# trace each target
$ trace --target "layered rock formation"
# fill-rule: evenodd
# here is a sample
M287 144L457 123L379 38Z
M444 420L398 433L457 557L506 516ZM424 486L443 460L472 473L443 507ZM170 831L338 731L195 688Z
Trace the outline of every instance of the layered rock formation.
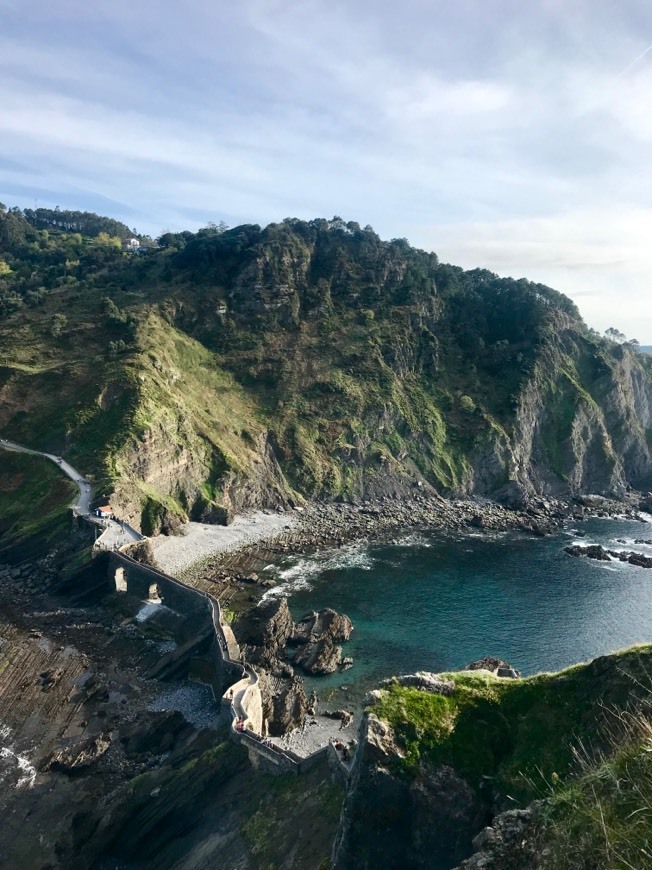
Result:
M571 300L542 285L502 278L482 270L462 271L400 241L384 242L371 230L337 221L288 221L265 228L247 225L215 236L186 237L182 250L153 253L135 272L133 257L114 263L114 280L137 291L130 295L84 284L85 300L96 309L66 343L44 333L30 307L19 309L0 329L6 359L0 387L0 430L22 443L67 453L93 480L118 513L148 534L173 531L187 518L222 523L246 508L285 508L310 498L368 499L439 493L485 495L517 508L539 497L568 497L585 491L621 495L627 486L651 488L652 379L650 359L629 346L612 343L587 330ZM56 312L69 310L72 324L79 291L57 290ZM10 360L20 358L16 335L37 353L29 369ZM38 317L49 316L47 298ZM56 373L48 362L61 360Z
M471 670L445 675L420 674L388 681L367 699L371 705L365 715L333 853L333 866L339 870L362 870L373 867L446 869L459 865L465 868L541 868L585 866L564 857L564 849L582 851L579 829L586 827L586 817L571 815L582 788L590 798L608 773L613 755L625 780L647 793L646 751L649 728L649 672L652 662L652 645L610 655L556 674L544 674L525 679L493 677L491 670L515 671L499 659L483 659ZM542 789L551 804L545 816L561 820L550 826L537 825ZM620 799L618 792L604 796L604 809ZM637 805L645 812L645 796ZM576 748L585 754L580 764ZM631 808L620 812L628 819Z

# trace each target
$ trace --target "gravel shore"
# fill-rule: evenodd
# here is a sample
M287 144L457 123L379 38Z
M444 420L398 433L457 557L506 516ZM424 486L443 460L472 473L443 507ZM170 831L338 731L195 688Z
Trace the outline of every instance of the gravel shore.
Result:
M180 534L172 536L160 536L150 539L156 561L163 571L174 576L183 572L193 565L209 557L234 551L249 545L256 544L273 539L281 533L290 531L296 523L296 518L288 514L279 514L260 511L243 516L237 517L230 526L218 526L192 522L184 526Z
M296 729L281 737L275 737L269 738L275 745L284 750L291 750L301 757L307 757L325 746L332 740L338 740L344 743L356 738L359 724L359 716L355 716L346 728L340 729L340 721L318 714L314 716L308 716L304 727Z

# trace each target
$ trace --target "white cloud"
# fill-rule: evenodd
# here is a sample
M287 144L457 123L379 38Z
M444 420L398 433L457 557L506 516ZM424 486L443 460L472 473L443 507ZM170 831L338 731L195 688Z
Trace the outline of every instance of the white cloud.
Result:
M648 245L652 234L652 210L621 207L600 212L591 211L561 212L548 217L465 224L463 229L449 225L434 226L421 231L420 243L438 251L441 260L471 268L484 267L501 274L527 278L552 286L574 298L589 325L602 331L610 326L617 326L629 336L648 342L652 323L652 248Z
M652 175L647 171L652 133L652 52L643 54L652 39L652 8L642 0L617 8L608 0L539 0L526 4L461 0L454 4L433 4L427 0L361 0L353 5L342 0L244 0L236 5L194 0L179 6L126 0L35 2L5 4L0 42L0 199L25 205L57 198L60 205L83 208L108 199L130 205L142 230L183 227L185 213L236 222L338 214L372 225L385 236L406 236L450 260L540 279L576 297L589 323L618 326L652 343L652 320L647 289Z

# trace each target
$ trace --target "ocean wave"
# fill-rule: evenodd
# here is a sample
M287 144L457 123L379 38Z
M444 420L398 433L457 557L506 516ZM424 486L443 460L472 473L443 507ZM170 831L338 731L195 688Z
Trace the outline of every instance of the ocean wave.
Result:
M264 594L263 599L284 595L288 595L300 590L309 590L313 588L312 581L327 571L343 570L355 567L365 570L371 570L375 562L364 545L351 545L335 551L326 551L307 557L302 557L287 565L276 566L272 569L279 581L278 585L271 588Z
M388 542L389 545L403 547L416 547L431 548L433 544L432 538L422 533L414 532L401 537L395 538Z
M10 742L6 745L0 746L0 783L4 781L8 775L12 775L12 779L18 771L18 778L14 785L15 789L25 786L32 788L36 780L37 772L35 768L29 761L27 756L17 753ZM0 726L0 742L4 744L11 736L11 729L6 726ZM2 764L1 762L7 762L7 764Z

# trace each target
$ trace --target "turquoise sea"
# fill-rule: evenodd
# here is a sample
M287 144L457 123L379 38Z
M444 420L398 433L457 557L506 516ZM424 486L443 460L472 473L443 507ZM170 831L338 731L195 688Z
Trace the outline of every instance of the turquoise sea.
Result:
M652 556L651 545L634 545L634 539L652 539L652 524L633 521L592 518L578 525L585 537L577 537L571 529L541 540L519 533L446 535L427 533L399 535L384 545L352 546L287 560L270 569L280 584L271 593L288 595L290 608L296 619L307 611L331 607L350 616L356 628L350 641L344 644L345 653L355 660L351 670L311 680L321 695L345 683L356 697L387 676L419 670L438 671L461 668L470 661L489 655L503 658L524 674L556 669L639 642L652 642L652 571L616 561L605 563L570 557L562 549L570 543L600 543L613 549L634 549Z

